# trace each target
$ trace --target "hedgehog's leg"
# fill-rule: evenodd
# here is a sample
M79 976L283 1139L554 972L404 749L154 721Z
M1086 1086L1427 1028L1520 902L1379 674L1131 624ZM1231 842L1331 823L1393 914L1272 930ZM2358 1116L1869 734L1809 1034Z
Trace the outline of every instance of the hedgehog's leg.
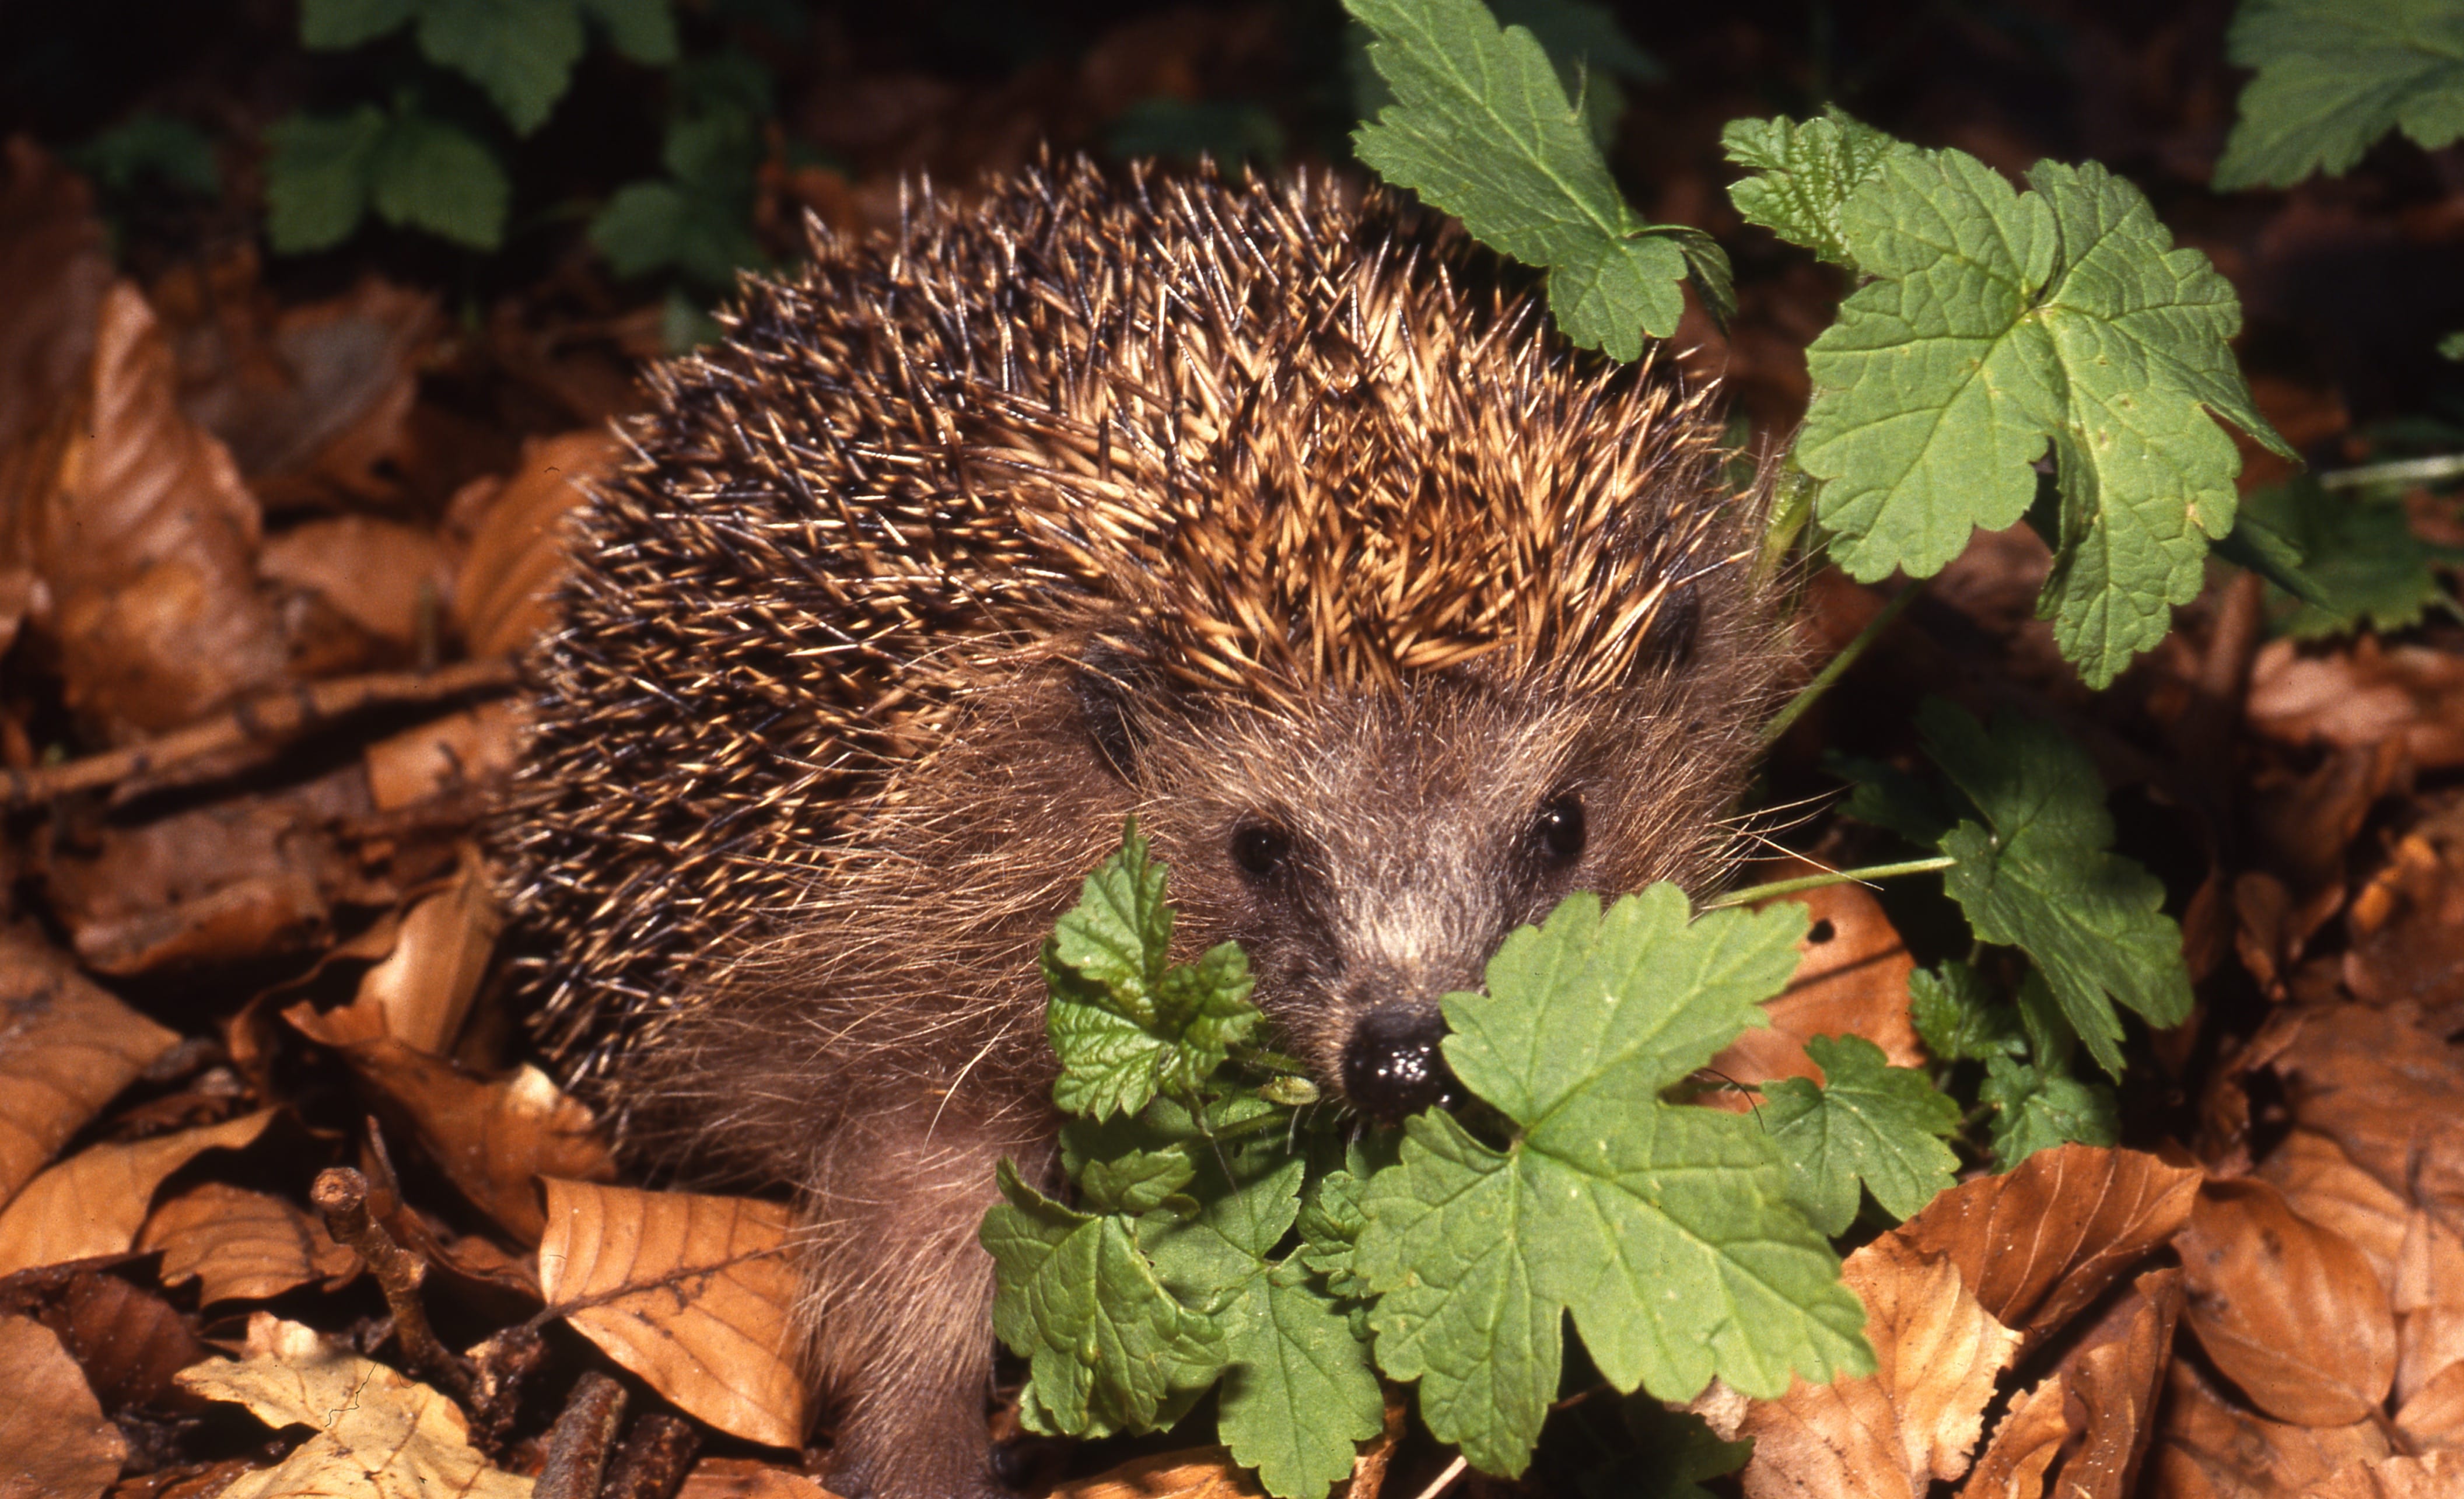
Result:
M809 1310L823 1384L845 1399L830 1486L853 1499L969 1499L1004 1492L991 1469L986 1418L992 1363L993 1265L976 1237L983 1213L997 1199L995 1170L1005 1156L1031 1180L1048 1174L1052 1141L1018 1129L997 1130L908 1105L850 1120L834 1132L807 1184Z

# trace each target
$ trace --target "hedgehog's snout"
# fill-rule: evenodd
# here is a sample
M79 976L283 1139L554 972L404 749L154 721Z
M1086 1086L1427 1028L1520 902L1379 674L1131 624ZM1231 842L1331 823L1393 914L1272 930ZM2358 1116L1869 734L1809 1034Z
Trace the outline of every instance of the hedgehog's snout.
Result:
M1345 1092L1365 1113L1390 1124L1433 1106L1451 1107L1461 1098L1461 1088L1445 1063L1441 1045L1447 1031L1441 1012L1434 1005L1391 1004L1370 1010L1354 1025L1341 1059Z

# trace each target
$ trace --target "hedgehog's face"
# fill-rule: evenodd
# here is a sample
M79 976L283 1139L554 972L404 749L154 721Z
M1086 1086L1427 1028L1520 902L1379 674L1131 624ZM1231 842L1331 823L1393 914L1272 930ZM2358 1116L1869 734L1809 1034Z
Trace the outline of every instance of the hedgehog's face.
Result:
M1142 822L1172 867L1175 897L1192 944L1237 938L1250 956L1260 1004L1318 1079L1365 1112L1390 1120L1446 1100L1454 1086L1438 1048L1445 1032L1441 997L1481 985L1485 965L1507 935L1577 889L1615 891L1699 871L1713 806L1671 806L1670 780L1656 787L1638 775L1636 751L1669 737L1610 709L1540 708L1459 680L1336 703L1309 716L1235 715L1144 738L1137 760Z

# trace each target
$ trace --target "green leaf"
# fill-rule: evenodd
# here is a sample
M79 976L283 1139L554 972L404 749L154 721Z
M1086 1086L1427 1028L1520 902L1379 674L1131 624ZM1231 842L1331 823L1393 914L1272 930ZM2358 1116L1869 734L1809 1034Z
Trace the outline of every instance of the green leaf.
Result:
M623 57L649 66L667 66L678 60L679 47L673 17L667 0L581 0L582 9L605 30L610 43Z
M1742 217L1813 252L1820 258L1854 270L1857 266L1840 226L1840 208L1854 190L1879 173L1887 156L1916 149L1857 121L1833 105L1823 117L1799 123L1784 118L1732 121L1723 131L1722 144L1729 161L1756 171L1729 187L1730 198Z
M1578 102L1590 136L1606 149L1626 108L1626 96L1619 80L1657 81L1665 76L1660 64L1628 37L1608 7L1589 0L1496 0L1490 8L1500 26L1519 26L1529 31L1551 57L1567 97Z
M2219 558L2258 575L2278 589L2309 604L2324 606L2328 603L2328 594L2303 571L2304 552L2282 506L2267 498L2283 486L2272 486L2242 496L2233 531L2215 546Z
M1540 926L1512 934L1487 967L1488 995L1449 995L1447 1058L1459 1079L1520 1128L1503 1152L1480 1142L1450 1115L1432 1113L1409 1121L1400 1162L1370 1182L1355 1265L1381 1297L1371 1316L1380 1366L1393 1378L1420 1380L1420 1410L1432 1431L1487 1472L1521 1472L1557 1386L1561 1316L1570 1310L1595 1364L1618 1388L1686 1400L1716 1375L1752 1396L1777 1395L1795 1372L1814 1381L1872 1367L1857 1299L1838 1286L1831 1249L1789 1201L1788 1171L1752 1119L1661 1102L1661 1095L1749 1025L1767 1024L1758 1004L1789 981L1806 918L1802 906L1711 913L1688 925L1683 895L1663 883L1602 912L1595 896L1572 895Z
M1826 1074L1824 1086L1800 1077L1766 1082L1764 1122L1791 1169L1795 1201L1817 1229L1833 1237L1844 1231L1857 1216L1860 1179L1878 1203L1899 1220L1909 1218L1953 1182L1958 1159L1941 1138L1959 1129L1959 1108L1919 1070L1889 1066L1881 1048L1861 1037L1810 1038L1804 1049Z
M2452 362L2464 362L2464 329L2446 334L2437 343L2437 351L2442 358Z
M1375 33L1369 56L1395 98L1353 137L1358 156L1384 178L1462 219L1474 237L1515 259L1547 269L1550 304L1558 325L1573 342L1628 362L1640 357L1643 334L1666 338L1684 310L1680 285L1687 275L1686 249L1635 217L1622 199L1578 111L1569 101L1546 52L1524 28L1502 29L1479 0L1344 0L1348 11Z
M1091 1205L1103 1211L1134 1216L1169 1206L1180 1215L1195 1215L1199 1205L1183 1192L1195 1176L1195 1163L1186 1149L1175 1148L1155 1151L1133 1150L1112 1158L1087 1161L1075 1177L1083 1198Z
M299 7L300 41L312 50L340 50L359 46L394 31L407 23L413 12L415 0L302 0Z
M1933 848L1957 820L1958 813L1933 784L1888 762L1834 753L1826 752L1824 767L1852 785L1852 792L1842 809L1848 817L1892 831L1920 848Z
M1234 943L1218 944L1192 966L1168 964L1173 915L1164 901L1165 871L1148 859L1148 844L1131 828L1122 850L1086 879L1080 904L1061 919L1043 955L1049 994L1045 1028L1063 1067L1054 1088L1055 1103L1066 1112L1102 1118L1144 1109L1158 1091L1188 1097L1259 1023L1244 956Z
M1367 1345L1353 1334L1349 1317L1334 1298L1311 1286L1306 1268L1287 1261L1253 1277L1231 1314L1218 1431L1237 1462L1256 1469L1264 1488L1280 1499L1314 1499L1352 1475L1359 1443L1376 1437L1382 1429L1383 1399Z
M135 115L98 135L71 154L72 163L110 192L124 191L149 179L206 197L218 192L220 177L211 138L189 121L166 115L148 112Z
M518 135L527 135L543 123L569 87L573 67L584 51L584 34L576 0L418 0L420 47L429 60L470 78L490 98Z
M2112 1089L1997 1056L1988 1061L1989 1073L1979 1091L1980 1100L1997 1109L1990 1136L1999 1171L2008 1172L2036 1151L2070 1142L2110 1147L2119 1140L2118 1104Z
M2026 195L1965 152L1892 149L1837 208L1840 246L1873 280L1851 295L1808 355L1815 392L1795 455L1823 484L1816 507L1839 562L1859 579L1938 572L1978 528L2001 529L2021 518L2036 492L2035 460L2053 452L2062 498L2057 564L2039 603L2065 652L2099 686L2169 628L2169 606L2196 593L2208 541L2232 528L2238 458L2217 417L2291 456L2252 405L2228 345L2240 318L2231 288L2195 250L2175 249L2142 193L2100 167L2038 164Z
M1930 755L1978 809L1985 822L1964 821L1943 838L1940 848L1961 861L1945 874L1946 890L1959 902L1979 938L2023 948L2043 972L2064 1017L2106 1072L2120 1076L2122 1025L2112 1004L2117 1000L2161 1028L2187 1019L2192 1000L2177 925L2161 912L2164 887L2141 866L2107 850L2114 834L2097 770L2085 753L2057 729L2006 713L1996 716L1991 734L1964 710L1929 698L1917 715Z
M500 246L512 187L493 152L457 127L417 113L407 113L395 117L368 165L373 208L389 223L421 229L474 250L493 250Z
M1192 164L1204 157L1229 167L1250 161L1270 168L1282 161L1286 145L1284 130L1271 110L1256 102L1234 100L1193 100L1171 95L1158 95L1133 103L1115 117L1105 132L1105 148L1111 157L1126 160L1150 156Z
M1946 961L1939 970L1916 970L1909 976L1911 1020L1930 1053L1945 1062L2019 1055L2027 1047L2014 1010L1995 1001L1984 980L1969 964L1956 959Z
M1354 1297L1369 1295L1368 1284L1357 1276L1354 1261L1356 1243L1367 1221L1362 1201L1367 1183L1350 1171L1337 1170L1321 1177L1305 1199L1296 1223L1304 1242L1296 1257L1309 1268L1325 1276L1330 1290L1338 1296Z
M2282 628L2295 638L2319 638L2367 627L2384 632L2409 628L2448 597L2436 568L2464 561L2464 552L2428 542L2414 533L2404 504L2327 491L2309 475L2300 475L2286 483L2259 490L2245 497L2244 510L2299 550L2304 560L2299 576L2310 591L2297 594L2298 606L2290 607Z
M269 126L265 133L268 153L265 164L268 241L277 254L300 254L330 248L350 236L366 211L371 164L386 131L386 119L375 105L363 105L348 115L340 117L291 116Z
M1012 1352L1030 1360L1031 1398L1022 1410L1056 1435L1097 1436L1146 1428L1176 1394L1201 1389L1217 1376L1222 1360L1222 1332L1213 1321L1188 1309L1161 1285L1125 1218L1076 1213L1025 1185L1006 1159L998 1178L1005 1201L988 1211L979 1236L996 1268L995 1331Z
M2266 185L2288 187L2316 171L2341 175L2389 129L2399 129L2426 149L2438 149L2464 135L2464 7L2453 0L2244 0L2227 38L2233 62L2257 71L2241 97L2239 118L2211 180L2216 191Z

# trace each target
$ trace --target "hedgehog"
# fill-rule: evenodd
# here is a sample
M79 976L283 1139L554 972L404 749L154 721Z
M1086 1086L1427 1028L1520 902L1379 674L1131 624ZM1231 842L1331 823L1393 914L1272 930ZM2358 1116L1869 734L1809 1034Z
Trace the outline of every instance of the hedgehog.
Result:
M1058 1184L1038 947L1133 815L1172 876L1178 948L1240 942L1270 1025L1333 1100L1380 1121L1448 1100L1440 996L1476 985L1499 942L1572 892L1713 883L1734 857L1733 805L1785 666L1779 606L1756 565L1763 487L1733 484L1709 386L1566 349L1512 271L1411 202L1320 176L1275 182L1045 162L960 196L910 187L895 230L844 237L817 226L801 273L745 280L715 345L653 369L625 466L584 507L560 630L542 650L535 737L501 832L517 917L537 937L539 1037L636 1157L675 1179L784 1190L796 1201L815 1385L831 1401L833 1487L877 1499L1002 1493L986 1432L994 1366L991 1262L976 1241L1001 1159Z

